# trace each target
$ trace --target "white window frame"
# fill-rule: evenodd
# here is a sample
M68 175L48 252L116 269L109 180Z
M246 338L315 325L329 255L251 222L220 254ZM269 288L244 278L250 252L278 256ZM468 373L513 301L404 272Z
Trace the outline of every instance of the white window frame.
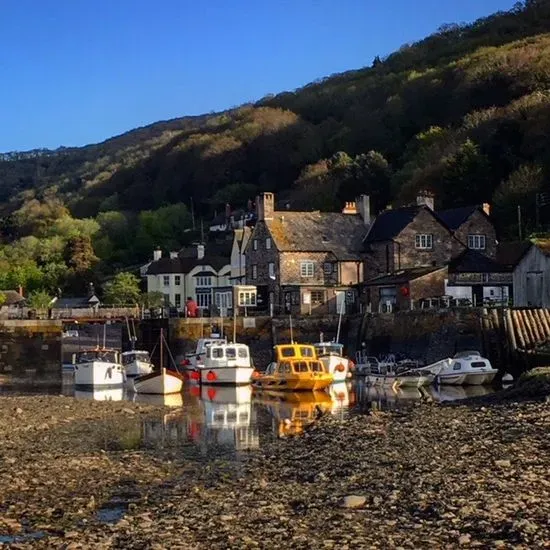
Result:
M196 277L196 282L195 286L198 287L204 288L213 286L212 281L212 277L210 276L200 276Z
M180 293L176 293L174 296L174 306L177 308L181 308L182 304L181 298L181 294Z
M433 249L433 234L417 234L415 237L415 248L422 250L429 250Z
M208 309L212 303L212 294L203 292L204 293L196 293L196 302L199 308L202 309Z
M468 248L474 250L486 250L486 235L482 234L468 234Z
M301 278L313 278L315 275L315 262L309 260L305 260L300 262L300 274Z
M272 248L272 242L270 237L266 237L265 243L265 247L267 251L268 250Z
M177 286L181 286L181 275L175 275L174 278L174 285Z
M257 280L257 265L255 264L251 266L251 279L255 280L256 278Z
M257 305L257 290L249 291L244 291L240 290L242 291L238 291L238 307L253 307Z
M170 275L163 275L163 286L170 286Z
M275 277L275 265L273 262L269 262L268 265L268 275L271 277Z
M253 239L253 250L258 250L258 239Z

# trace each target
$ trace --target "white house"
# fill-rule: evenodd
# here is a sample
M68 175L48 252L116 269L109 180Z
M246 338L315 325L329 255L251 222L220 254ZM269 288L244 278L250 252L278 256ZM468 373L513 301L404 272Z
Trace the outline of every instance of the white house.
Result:
M187 297L193 298L201 310L206 311L214 304L214 290L220 287L229 287L231 274L230 253L230 242L225 243L199 244L193 247L184 249L179 252L171 252L169 257L162 257L159 250L154 251L154 258L147 271L147 292L160 292L164 294L166 303L176 308L180 311L184 311Z

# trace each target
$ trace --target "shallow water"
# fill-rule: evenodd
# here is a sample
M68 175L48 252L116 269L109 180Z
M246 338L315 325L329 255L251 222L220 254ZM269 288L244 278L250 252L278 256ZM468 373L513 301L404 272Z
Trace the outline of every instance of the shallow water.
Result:
M113 429L110 422L105 428L104 445L109 450L149 449L173 447L180 449L182 453L205 458L214 456L237 457L243 452L258 448L266 438L285 437L300 434L309 425L324 414L331 414L343 420L350 414L360 414L375 409L391 409L407 407L421 401L451 401L495 392L490 386L462 387L446 386L417 389L411 388L398 389L369 387L361 380L333 385L328 392L302 392L256 393L250 386L230 387L214 387L187 385L183 393L163 396L136 394L123 389L84 391L74 390L72 373L63 373L61 384L0 386L0 395L47 394L61 394L83 400L132 401L136 403L165 406L171 409L146 420L136 419L135 427L124 431ZM113 512L106 510L106 516Z

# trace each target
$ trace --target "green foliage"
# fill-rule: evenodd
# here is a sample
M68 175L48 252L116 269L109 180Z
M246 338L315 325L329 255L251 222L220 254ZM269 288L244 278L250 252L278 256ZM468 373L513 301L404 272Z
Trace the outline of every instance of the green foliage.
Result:
M0 292L0 308L6 301L6 295L4 293Z
M130 305L137 304L140 299L139 279L131 273L127 272L120 272L112 280L104 285L104 299L105 303L115 305Z
M27 304L30 308L35 309L46 309L51 305L52 298L47 292L43 291L36 291L30 293L27 299Z
M165 303L164 294L161 292L154 291L156 292L151 292L143 293L140 297L139 301L140 305L147 309L152 308L158 308L164 306Z

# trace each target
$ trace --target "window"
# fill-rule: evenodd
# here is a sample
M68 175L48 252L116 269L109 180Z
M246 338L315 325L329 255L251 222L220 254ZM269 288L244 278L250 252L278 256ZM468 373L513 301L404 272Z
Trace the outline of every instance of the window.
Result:
M310 363L311 367L311 370L314 372L325 372L324 366L323 366L321 362L315 361L314 361Z
M267 237L265 241L265 247L267 250L271 249L271 243L272 245L271 238L269 237Z
M226 355L228 359L233 359L233 361L236 357L236 349L234 348L226 348Z
M301 361L293 363L293 368L295 373L305 372L309 372L309 370L308 365L306 361Z
M164 275L163 278L163 285L165 286L169 286L170 284L170 276L168 275Z
M286 347L281 349L281 355L284 357L294 357L295 355L294 348L290 347Z
M322 291L311 291L311 303L314 305L319 305L324 303L324 292Z
M253 239L253 250L258 250L258 241L257 239Z
M468 236L468 248L476 250L485 250L486 246L486 235L476 235L472 234Z
M257 265L252 265L252 270L251 277L253 280L257 279Z
M201 308L206 309L210 307L212 299L211 298L211 294L209 293L198 293L197 296L197 304L199 308Z
M418 249L432 249L433 247L433 235L429 234L417 234L415 238L415 247Z
M174 295L175 303L175 307L179 308L180 306L181 308L181 293L180 295L179 293Z
M256 306L256 290L252 291L239 291L238 298L238 306Z
M461 368L461 363L459 362L455 362L453 365L453 370L456 371L461 370L462 366Z
M300 269L301 277L304 278L310 278L314 277L315 264L311 261L302 261L300 265Z
M275 277L275 267L274 263L270 262L269 264L268 262L268 271L269 277Z
M248 352L246 348L238 348L238 354L239 358L243 358L244 359L248 358Z
M174 277L175 283L174 281L175 286L180 286L181 284L181 275L175 275L175 279Z
M300 355L303 357L314 357L314 352L311 348L305 347L300 347Z
M207 287L212 286L212 277L208 276L198 276L200 277L196 277L196 286L199 287Z
M332 264L334 263L329 262L325 262L323 266L323 270L326 275L331 275L335 269L335 265Z

